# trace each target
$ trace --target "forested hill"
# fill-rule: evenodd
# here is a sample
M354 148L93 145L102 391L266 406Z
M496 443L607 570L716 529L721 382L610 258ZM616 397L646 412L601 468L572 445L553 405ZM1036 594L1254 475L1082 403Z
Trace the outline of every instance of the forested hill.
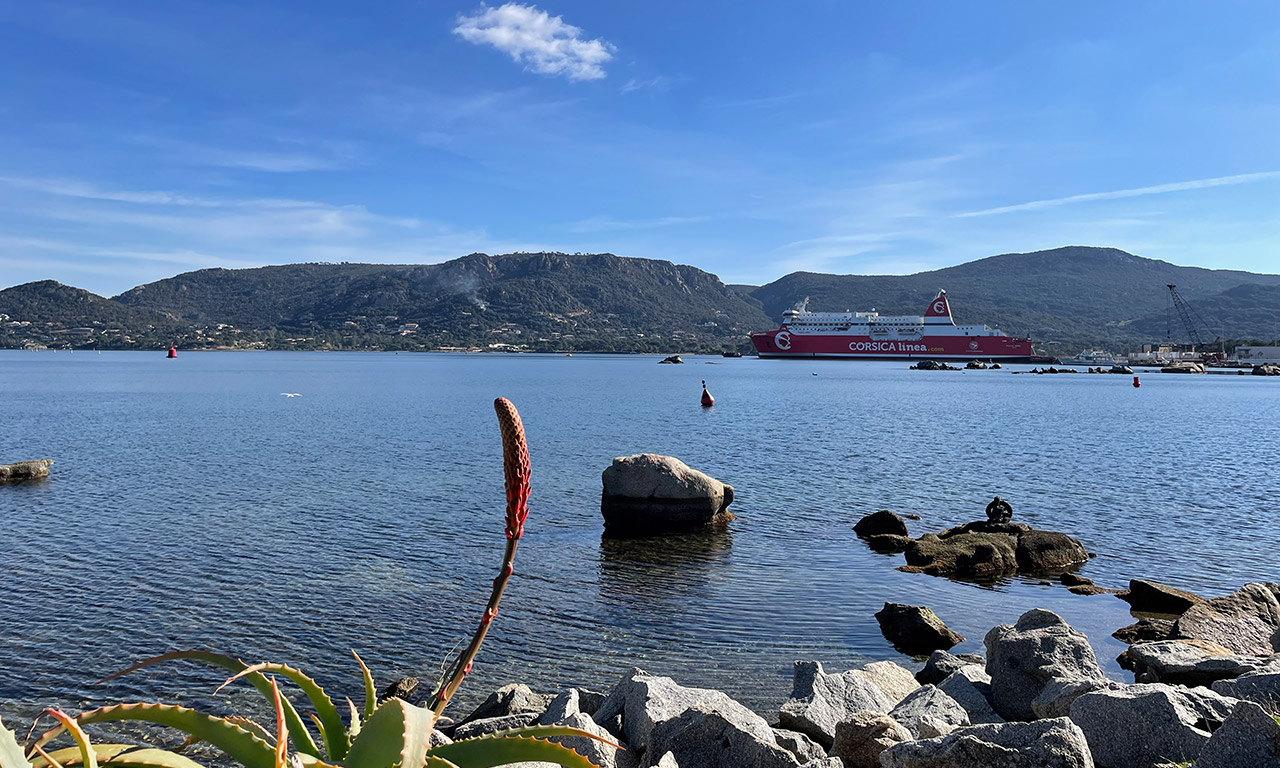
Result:
M1016 335L1031 334L1042 352L1065 353L1096 346L1122 352L1142 344L1187 339L1175 315L1170 327L1167 283L1175 283L1205 323L1204 338L1273 339L1280 334L1280 275L1181 267L1108 248L1070 247L1032 253L999 255L944 269L904 276L866 276L793 273L765 286L726 285L711 273L666 261L599 255L547 253L467 256L437 265L303 264L235 270L205 269L142 285L111 300L48 280L0 290L0 346L154 347L166 345L251 348L434 349L451 347L551 351L681 352L748 349L748 333L775 327L785 309L810 296L810 309L832 311L876 309L887 314L920 314L939 288L947 289L957 322L985 323Z
M717 277L701 270L665 261L618 257L611 254L577 255L540 253L493 256L474 254L438 265L306 264L239 270L211 269L188 273L134 288L115 298L120 304L170 313L197 324L226 323L242 329L271 329L294 337L339 333L355 339L392 335L402 344L434 346L508 344L533 348L633 351L738 346L746 342L746 334L770 323L756 303L727 288Z
M1169 298L1167 284L1174 284L1218 334L1231 338L1273 338L1280 315L1280 290L1237 291L1241 286L1280 287L1280 275L1183 267L1109 248L1066 247L1029 253L999 255L943 269L902 276L833 275L796 272L749 292L772 318L809 296L811 311L867 310L873 308L888 314L920 314L941 287L947 290L957 322L986 324L1012 333L1070 345L1127 345L1165 341ZM1174 315L1173 341L1182 341L1186 336Z

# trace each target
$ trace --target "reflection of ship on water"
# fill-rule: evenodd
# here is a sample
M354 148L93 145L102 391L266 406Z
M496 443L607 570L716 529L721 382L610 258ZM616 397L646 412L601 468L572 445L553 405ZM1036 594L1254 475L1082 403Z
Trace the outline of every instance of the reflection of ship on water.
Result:
M674 536L643 538L602 538L600 547L599 584L601 597L608 603L626 606L630 610L645 612L656 609L665 615L671 611L674 604L698 605L709 596L711 570L720 567L731 552L732 534L727 528Z

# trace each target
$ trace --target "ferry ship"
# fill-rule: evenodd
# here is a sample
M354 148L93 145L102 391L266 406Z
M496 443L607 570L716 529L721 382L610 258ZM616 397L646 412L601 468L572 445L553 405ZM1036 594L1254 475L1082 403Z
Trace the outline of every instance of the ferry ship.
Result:
M1031 338L1012 337L983 325L955 325L945 290L940 290L922 316L883 316L874 311L836 313L812 312L807 309L808 298L796 308L783 312L783 321L780 329L750 335L753 344L761 358L840 358L871 359L996 360L1010 362L1029 362L1032 356Z

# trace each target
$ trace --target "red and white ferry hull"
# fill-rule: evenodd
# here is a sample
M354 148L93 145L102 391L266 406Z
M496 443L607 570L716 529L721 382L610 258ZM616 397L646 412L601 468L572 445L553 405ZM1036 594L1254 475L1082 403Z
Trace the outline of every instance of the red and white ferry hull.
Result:
M1030 340L1007 337L922 337L918 340L876 340L869 336L794 334L784 327L771 332L751 334L751 341L761 358L820 358L968 360L976 359L1012 362L1029 362L1032 353Z

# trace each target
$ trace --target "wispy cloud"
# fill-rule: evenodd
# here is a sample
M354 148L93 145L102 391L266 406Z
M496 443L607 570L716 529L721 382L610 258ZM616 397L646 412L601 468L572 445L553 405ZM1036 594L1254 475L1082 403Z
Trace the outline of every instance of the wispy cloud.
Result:
M956 214L957 218L977 217L1023 211L1037 210L1082 202L1136 197L1216 187L1237 185L1280 178L1280 170L1203 179L1104 192L1083 194L1051 199L1039 200L1018 204Z
M672 84L672 79L665 76L660 75L646 79L642 79L632 78L620 88L620 92L624 94L642 90L649 90L661 93L669 90Z
M470 16L460 16L453 32L468 42L480 45L490 45L506 53L528 70L553 76L562 75L571 80L594 80L606 77L603 65L612 59L613 45L599 38L591 40L582 39L582 29L564 22L561 16L553 17L535 6L507 3L495 9L484 5Z
M643 229L650 229L706 222L710 220L709 216L673 216L661 218L640 220L618 220L605 217L599 217L583 220L570 225L570 231L576 233L609 232Z

